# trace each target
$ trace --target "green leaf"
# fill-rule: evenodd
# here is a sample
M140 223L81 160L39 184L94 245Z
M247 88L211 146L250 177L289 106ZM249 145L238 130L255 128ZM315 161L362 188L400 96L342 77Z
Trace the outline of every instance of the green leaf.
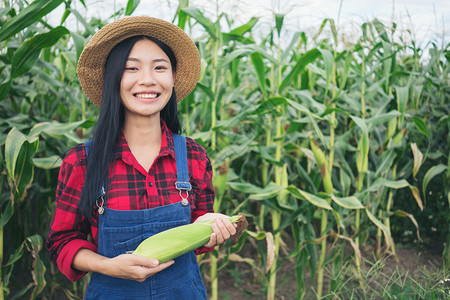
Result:
M17 173L16 169L17 161L23 145L27 143L37 150L37 148L39 141L36 137L29 138L27 137L17 129L14 126L8 134L5 144L5 161L8 174L13 181L15 181L15 177Z
M70 32L71 35L75 45L76 50L76 54L77 62L83 50L85 45L85 41L84 37L74 32Z
M46 169L51 169L58 168L60 167L62 162L61 157L57 155L53 155L53 156L41 158L33 158L32 160L34 165L39 168Z
M381 178L377 180L372 185L365 190L365 192L379 191L378 190L379 188L383 186L390 188L397 189L403 188L405 187L409 187L417 203L421 209L422 210L423 210L423 206L421 198L417 187L411 185L405 180L404 179L395 181L394 180L390 180L383 178Z
M416 144L417 143L411 143L411 147L413 154L414 159L413 176L415 178L423 162L423 155L421 151L418 148Z
M62 17L61 18L60 25L63 25L64 23L71 13L70 9L68 9L66 8L64 12Z
M312 204L318 207L323 208L328 210L332 210L332 208L328 203L327 201L321 198L314 195L308 193L292 185L290 185L287 189L293 196L297 198L302 200L306 200Z
M135 10L139 4L140 2L140 0L128 0L125 13L126 16L130 16Z
M358 143L358 149L356 155L357 168L359 173L364 173L368 171L368 160L369 146L369 142L368 129L363 119L351 115L352 120L358 125L362 131L361 137Z
M308 104L308 107L316 109L316 113L322 115L331 110L332 109L326 110L326 106L319 102L315 100L312 96L310 91L306 90L297 90L299 91L294 91L290 93L293 94L299 97L302 103ZM338 110L340 109L336 109L334 110Z
M9 92L11 88L12 84L12 80L8 79L8 80L0 85L0 100L2 100L6 98L9 94Z
M48 122L38 123L30 130L29 135L31 137L38 137L41 133L45 133L54 137L59 138L69 133L78 128L89 128L94 125L95 121L91 119L86 119L88 120L83 120L75 122L68 123Z
M273 151L273 148L264 146L260 146L259 151L261 158L270 163L280 167L284 165L285 164L281 161L277 161L274 156L276 154L274 153L270 154L271 150L270 152L271 148Z
M383 186L396 189L404 188L409 186L409 183L405 180L404 179L395 181L396 180L390 180L382 178L381 178L377 180L366 190L369 191L376 191L381 187Z
M377 19L374 19L372 22L372 23L380 36L384 41L389 42L389 38L385 27L383 23Z
M327 85L326 87L328 91L328 89L332 79L333 73L333 69L334 59L333 55L330 50L319 48L318 49L322 55L322 56L324 60L326 75L326 79Z
M228 184L232 189L237 191L240 192L250 194L256 194L261 192L262 190L261 188L246 182L228 182Z
M15 171L14 178L13 182L15 183L14 192L14 198L19 201L24 199L22 197L24 193L28 188L33 179L34 173L34 169L32 161L32 158L38 147L38 139L35 144L30 144L25 142L20 150L19 155L17 159Z
M429 137L429 133L425 122L420 118L416 117L412 117L412 119L417 129L423 134L427 137Z
M350 115L351 118L360 129L362 130L363 134L368 136L368 129L366 124L364 120L356 116Z
M31 69L35 64L39 56L41 49L53 46L62 36L70 33L65 27L59 26L46 33L37 35L29 39L22 44L17 50L14 55L11 66L11 79L19 76Z
M241 36L248 32L252 29L259 19L260 18L252 17L248 22L234 29L229 32L230 35L236 35Z
M284 49L281 55L281 60L280 64L283 65L285 65L288 60L291 56L289 54L292 50L292 49L298 45L298 40L300 39L301 35L301 33L299 32L295 32L291 40L289 45ZM289 62L288 64L290 64Z
M382 124L388 122L392 119L394 119L400 115L400 112L394 110L387 113L381 114L379 114L371 118L365 119L366 124L374 125Z
M424 199L426 198L426 193L427 187L429 183L434 177L447 170L449 168L448 167L442 164L440 164L430 168L425 175L423 181L423 188L422 186L423 191Z
M409 97L409 88L410 87L407 86L403 87L398 87L395 89L396 91L397 104L398 110L401 114L399 118L399 127L401 127L403 122L403 120L405 113L407 104Z
M380 221L368 210L370 209L365 209L366 213L371 221L379 228L381 229L385 237L387 246L385 247L389 248L392 244L392 240L389 229Z
M222 61L219 66L222 67L232 62L239 57L246 56L251 54L254 53L254 49L245 47L241 47L243 48L239 48L226 55L224 59Z
M324 139L323 133L321 131L315 119L321 120L322 118L310 112L310 110L297 102L287 98L285 98L289 105L301 112L307 114L314 128L317 135L322 142Z
M31 295L31 299L35 299L38 295L42 293L46 285L45 274L46 269L44 264L40 258L39 253L42 248L43 243L40 235L37 234L30 237L28 237L26 242L28 250L31 252L31 256L34 258L32 275L35 286L34 290L33 290Z
M20 259L23 255L23 251L25 244L25 242L23 242L20 246L20 247L15 250L14 253L10 254L8 261L5 265L1 266L4 267L10 266L12 265Z
M275 16L276 29L277 31L278 37L280 37L281 29L282 28L285 15L283 14L276 13Z
M24 29L30 25L38 21L43 17L52 11L61 4L64 0L35 0L29 5L28 5L15 16L8 21L7 23L2 25L0 32L0 42L3 41Z
M391 148L384 153L383 154L381 158L381 163L379 163L379 164L374 177L377 178L379 178L381 176L390 169L393 163L396 156L396 154L394 150L394 148Z
M310 50L300 57L295 65L287 75L282 81L279 87L278 91L281 95L282 94L284 90L288 87L293 79L297 77L300 72L304 70L304 69L307 65L315 60L320 56L321 52L316 48L311 50Z
M267 98L268 94L266 88L265 67L261 54L257 52L255 52L250 55L251 59L252 62L256 72L256 75L260 89L264 97Z
M335 97L336 98L340 95L341 91L345 88L349 73L350 68L354 59L353 54L354 53L350 51L346 57L345 60L345 64L340 76L339 81L339 89Z
M14 207L12 199L11 201L10 199L7 203L5 210L1 213L0 218L0 230L4 230L2 228L5 226L13 215L14 213Z
M361 209L366 207L363 205L362 204L357 197L353 196L345 197L338 197L334 195L331 195L331 199L339 205L345 208L352 209Z
M76 9L70 8L71 11L79 22L84 26L86 30L90 35L94 35L95 33L95 28L87 22L86 21L85 19Z
M201 11L199 9L191 7L186 7L181 9L181 11L185 13L195 20L201 25L202 25L212 38L216 40L217 38L215 25L212 22L212 21L205 17Z
M414 216L413 215L406 212L402 210L397 210L393 213L397 216L404 217L408 217L415 226L416 228L416 233L419 240L421 240L419 229L419 226Z
M278 195L284 188L271 182L258 193L252 194L248 197L251 199L256 200L265 200L270 199Z

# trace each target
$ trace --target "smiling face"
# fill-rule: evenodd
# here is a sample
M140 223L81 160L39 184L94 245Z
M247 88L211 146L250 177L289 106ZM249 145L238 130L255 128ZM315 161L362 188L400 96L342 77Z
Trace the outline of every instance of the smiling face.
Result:
M134 117L148 117L153 116L159 118L160 111L165 107L171 96L174 84L174 79L175 75L172 69L169 57L165 53L156 43L147 39L142 39L135 43L128 57L122 77L120 87L120 96L125 109L125 118Z

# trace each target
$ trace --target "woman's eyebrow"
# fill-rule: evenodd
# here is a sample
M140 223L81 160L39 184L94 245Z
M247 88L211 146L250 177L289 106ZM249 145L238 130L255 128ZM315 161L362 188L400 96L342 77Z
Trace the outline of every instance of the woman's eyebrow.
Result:
M163 58L156 58L158 59L154 59L153 62L164 62L169 63L169 61L167 59ZM137 58L132 57L128 57L127 61L133 61L140 62L141 60Z

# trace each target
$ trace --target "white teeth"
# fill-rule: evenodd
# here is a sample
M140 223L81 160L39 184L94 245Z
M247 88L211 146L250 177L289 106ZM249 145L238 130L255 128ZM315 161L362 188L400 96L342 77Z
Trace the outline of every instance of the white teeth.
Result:
M138 98L149 99L155 98L159 95L157 94L136 94L137 99Z

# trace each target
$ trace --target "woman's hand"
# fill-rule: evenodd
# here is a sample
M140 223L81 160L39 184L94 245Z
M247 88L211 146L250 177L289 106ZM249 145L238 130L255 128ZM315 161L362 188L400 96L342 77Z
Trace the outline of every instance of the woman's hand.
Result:
M149 277L163 270L173 264L175 262L172 260L161 264L155 259L149 258L136 255L132 254L123 254L113 258L106 258L104 262L108 264L107 271L109 276L125 279L134 280L141 282L145 281Z
M229 221L227 216L219 213L207 213L197 218L194 223L198 221L205 221L215 219L217 220L212 224L213 233L211 235L209 242L204 245L206 247L214 247L222 244L227 240L233 235L236 234L236 224L233 224Z
M157 260L132 254L123 254L113 258L108 258L98 254L88 249L80 249L75 256L72 265L73 268L81 271L89 272L91 271L103 274L108 276L142 282L149 277L163 270L173 264L173 260L160 264Z

